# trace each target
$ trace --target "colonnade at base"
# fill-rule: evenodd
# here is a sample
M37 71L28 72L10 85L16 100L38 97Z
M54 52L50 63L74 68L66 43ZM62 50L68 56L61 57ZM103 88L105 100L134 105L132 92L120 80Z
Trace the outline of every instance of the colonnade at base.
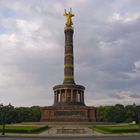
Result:
M78 88L72 88L64 86L62 87L58 86L60 87L54 87L54 105L63 104L74 104L85 105L84 102L84 90L82 85L82 88L79 88L79 85Z

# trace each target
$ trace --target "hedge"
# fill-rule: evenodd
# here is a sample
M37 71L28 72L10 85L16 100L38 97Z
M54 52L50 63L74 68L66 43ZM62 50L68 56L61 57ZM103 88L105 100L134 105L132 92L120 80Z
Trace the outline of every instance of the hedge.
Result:
M5 132L14 133L38 133L49 128L48 126L44 126L40 127L36 126L6 126L5 131ZM0 132L2 132L2 128L0 128Z
M96 130L101 132L116 133L137 133L139 130L138 126L134 125L128 125L124 126L93 126L93 128L92 129L96 131Z

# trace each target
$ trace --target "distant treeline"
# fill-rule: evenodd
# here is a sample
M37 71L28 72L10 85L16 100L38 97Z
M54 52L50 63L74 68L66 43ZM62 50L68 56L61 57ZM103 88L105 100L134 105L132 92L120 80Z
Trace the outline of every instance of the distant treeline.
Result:
M138 110L140 113L140 105L129 105L125 106L120 104L117 104L113 106L100 106L96 108L96 117L98 122L113 122L120 123L124 122L128 123L133 122L133 121L138 122ZM37 106L27 107L15 107L11 105L5 106L0 105L0 124L5 121L5 123L12 123L29 122L35 122L40 121L41 115L41 107Z
M120 123L124 122L129 123L134 121L138 123L138 111L140 114L140 105L129 105L125 106L120 104L117 104L113 106L103 106L97 107L96 113L97 121L102 122L113 122Z
M5 123L13 123L28 122L35 122L40 121L41 113L41 108L39 106L25 107L15 107L11 105L7 105L9 106L4 106L2 107L1 105L0 110L0 124L2 124L5 120Z

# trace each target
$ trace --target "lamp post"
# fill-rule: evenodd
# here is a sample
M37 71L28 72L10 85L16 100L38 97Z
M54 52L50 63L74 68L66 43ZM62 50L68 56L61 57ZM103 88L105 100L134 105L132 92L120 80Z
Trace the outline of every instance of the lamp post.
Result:
M5 106L2 104L0 104L0 109L2 116L2 135L5 135L5 129L6 121L7 113L11 106L10 104L6 106Z
M139 108L137 109L135 104L133 104L135 113L138 120L139 130L139 136L140 134L140 109Z

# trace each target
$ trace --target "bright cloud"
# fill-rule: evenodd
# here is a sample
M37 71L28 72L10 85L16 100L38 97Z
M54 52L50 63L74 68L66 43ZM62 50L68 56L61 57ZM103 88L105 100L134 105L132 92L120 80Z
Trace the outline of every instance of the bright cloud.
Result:
M26 106L37 105L44 106L53 104L53 94L52 86L63 83L63 70L64 48L64 35L65 17L63 17L64 9L72 8L75 15L73 19L74 25L74 41L75 75L75 80L77 84L81 84L86 87L85 96L85 102L88 105L98 105L120 103L125 104L140 103L139 97L140 85L140 49L139 45L140 35L140 14L139 9L140 1L126 0L118 0L114 1L110 0L106 1L98 0L80 0L76 1L74 0L68 1L64 0L60 1L40 0L32 0L28 1L22 0L1 0L0 3L0 100L1 103L10 103L17 106Z
M0 41L3 42L12 42L13 43L18 41L18 40L15 34L9 34L11 35L6 34L2 34L1 36L0 34Z
M128 14L122 15L119 13L113 13L113 14L109 19L109 21L113 22L114 21L119 21L123 23L126 23L133 22L138 19L140 18L140 14L137 13L133 14Z

